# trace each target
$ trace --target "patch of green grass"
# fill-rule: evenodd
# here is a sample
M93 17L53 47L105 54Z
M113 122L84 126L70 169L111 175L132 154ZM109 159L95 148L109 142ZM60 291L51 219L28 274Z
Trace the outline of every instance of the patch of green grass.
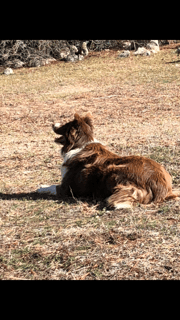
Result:
M83 250L88 250L92 248L89 246L78 246L80 247L76 247L76 250L80 251Z
M163 214L167 214L170 210L169 206L162 206L158 211L158 213Z
M105 223L108 228L109 229L110 229L116 225L117 223L118 222L114 220L110 220L112 221L109 221Z
M101 264L100 264L95 268L88 270L88 271L92 272L95 277L99 279L101 279L103 276L102 272L103 264L102 262Z
M79 221L75 221L75 222L78 227L82 227L82 222L83 224L82 220L77 220Z
M99 219L95 216L92 217L87 219L88 223L92 224L93 225L99 225Z
M106 213L107 209L108 208L103 208L103 209L98 211L97 215L100 216L102 216Z
M158 146L154 147L151 147L151 154L148 156L152 159L158 162L164 162L164 163L173 161L173 159L179 154L179 150L177 153L175 150L168 147L165 147Z

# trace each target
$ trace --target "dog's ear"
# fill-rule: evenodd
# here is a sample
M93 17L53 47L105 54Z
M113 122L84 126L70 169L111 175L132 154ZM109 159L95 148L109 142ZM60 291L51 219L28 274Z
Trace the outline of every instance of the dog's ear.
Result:
M92 113L90 112L89 111L83 119L91 128L93 128L92 119Z
M81 117L76 113L74 115L74 120L77 120L79 123L81 121Z

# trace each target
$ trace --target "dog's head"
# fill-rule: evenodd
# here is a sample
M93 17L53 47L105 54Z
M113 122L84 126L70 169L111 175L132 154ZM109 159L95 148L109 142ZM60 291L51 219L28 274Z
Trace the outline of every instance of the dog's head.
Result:
M67 123L61 126L58 122L52 126L53 129L56 134L60 135L60 137L55 139L55 142L59 144L63 145L62 152L65 153L73 149L79 148L83 147L86 143L94 140L93 137L93 128L91 114L88 113L85 117L81 117L76 113L75 112L74 119L74 120Z

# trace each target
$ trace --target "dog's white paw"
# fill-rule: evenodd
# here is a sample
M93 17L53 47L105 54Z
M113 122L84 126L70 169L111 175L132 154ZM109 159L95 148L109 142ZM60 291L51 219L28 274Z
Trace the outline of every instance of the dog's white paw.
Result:
M41 185L39 189L37 189L37 192L40 193L49 193L55 195L56 195L56 185L50 185L52 186L46 185Z

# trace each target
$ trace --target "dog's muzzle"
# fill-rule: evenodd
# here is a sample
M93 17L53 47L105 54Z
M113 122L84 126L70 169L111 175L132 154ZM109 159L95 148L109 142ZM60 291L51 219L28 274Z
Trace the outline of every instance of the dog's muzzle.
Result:
M56 140L54 140L55 142L56 143L64 145L66 141L65 137L63 136L59 137L54 139Z

